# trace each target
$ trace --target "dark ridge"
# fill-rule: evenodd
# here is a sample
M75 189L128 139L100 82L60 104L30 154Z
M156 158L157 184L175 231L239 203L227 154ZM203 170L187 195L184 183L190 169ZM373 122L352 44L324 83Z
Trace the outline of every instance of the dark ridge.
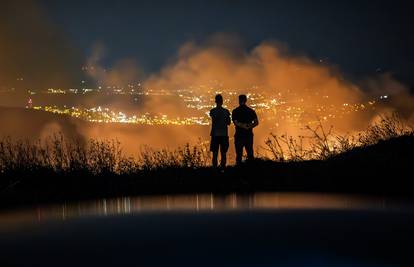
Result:
M104 171L94 175L85 170L68 171L59 173L54 170L45 168L28 172L2 173L0 177L1 182L0 207L2 208L60 202L144 194L174 194L202 192L223 193L235 192L244 193L264 191L322 192L383 195L389 195L411 197L414 192L412 185L412 165L414 161L414 135L407 135L379 142L373 145L355 148L351 150L324 160L316 160L292 162L277 162L269 160L259 159L245 163L241 166L228 168L223 172L207 167L192 168L188 167L170 167L151 169L141 169L130 173L116 174L110 171Z

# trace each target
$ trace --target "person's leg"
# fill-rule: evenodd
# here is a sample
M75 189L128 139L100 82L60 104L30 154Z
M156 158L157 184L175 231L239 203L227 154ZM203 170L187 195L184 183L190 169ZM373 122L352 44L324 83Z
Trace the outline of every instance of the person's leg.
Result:
M213 167L217 167L218 165L218 152L219 148L218 143L216 137L212 136L211 138L210 147L210 151L211 151L213 155L212 156L212 165Z
M212 161L212 165L215 169L218 165L218 151L213 151Z
M243 147L243 143L240 137L235 137L235 143L236 159L236 165L240 165L242 163Z
M250 136L246 138L245 145L247 154L247 158L248 160L252 160L254 159L253 142L253 136Z
M220 145L221 161L220 167L223 168L227 167L226 166L226 154L228 150L229 146L229 141L228 137L223 137Z
M246 149L246 154L247 152L246 141L246 137L243 137L242 142L242 148L243 154Z

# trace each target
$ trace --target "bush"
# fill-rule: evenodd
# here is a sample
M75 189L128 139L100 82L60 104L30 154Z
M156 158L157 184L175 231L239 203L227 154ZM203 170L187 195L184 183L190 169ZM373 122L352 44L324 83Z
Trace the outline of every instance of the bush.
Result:
M9 137L0 140L0 171L3 177L9 177L1 180L0 185L14 183L17 179L34 174L51 173L62 175L72 175L81 173L86 176L111 175L133 175L143 171L170 168L202 168L210 165L211 160L208 142L199 141L195 146L189 144L174 150L163 149L155 150L149 147L143 147L138 158L126 157L121 148L121 144L116 140L68 140L61 134L56 134L42 141L14 140ZM358 146L366 146L375 144L383 140L413 134L413 129L405 125L397 115L393 114L392 116L382 116L378 122L370 126L367 130L356 137L336 135L332 134L332 128L325 130L320 122L315 128L305 127L311 135L295 137L284 135L278 136L273 134L266 140L264 150L276 161L285 161L324 160L336 155L349 151Z
M332 126L329 130L325 130L320 120L317 126L313 128L309 126L304 128L310 133L310 136L300 136L296 138L291 136L285 135L278 136L272 133L270 137L265 141L265 145L263 148L270 156L272 160L283 162L288 161L321 160L325 160L331 157L351 150L357 147L363 147L377 144L378 142L402 136L413 135L413 130L410 126L406 125L398 115L394 113L389 116L384 115L380 116L380 120L367 128L364 132L360 133L356 136L351 135L335 135L332 130Z
M135 174L142 170L150 170L164 168L198 168L206 166L210 163L210 153L207 148L206 143L200 143L191 147L189 143L175 150L161 149L163 150L154 150L148 147L144 147L141 151L140 156L136 159L132 157L126 157L122 151L120 142L113 140L95 140L91 139L85 143L80 140L68 140L61 134L56 134L43 141L14 140L9 137L0 140L0 170L3 176L15 176L28 175L41 172L48 170L58 174L68 175L76 173L82 173L93 176L110 174L121 175L128 175Z

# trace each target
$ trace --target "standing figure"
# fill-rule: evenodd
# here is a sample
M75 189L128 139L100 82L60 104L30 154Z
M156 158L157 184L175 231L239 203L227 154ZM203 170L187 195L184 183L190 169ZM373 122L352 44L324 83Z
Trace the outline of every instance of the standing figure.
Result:
M247 95L239 95L239 107L233 110L232 115L232 119L235 125L236 130L235 135L236 164L239 165L242 161L243 152L243 148L245 148L247 153L247 159L251 161L254 157L253 150L253 129L259 124L257 115L255 111L246 105L247 99Z
M228 127L231 123L230 114L229 110L222 107L223 103L223 99L222 95L218 94L215 98L216 107L210 110L210 116L212 120L211 137L210 150L213 154L212 163L213 167L218 167L218 154L220 149L221 159L220 167L225 169L226 163L226 154L228 150L229 146Z

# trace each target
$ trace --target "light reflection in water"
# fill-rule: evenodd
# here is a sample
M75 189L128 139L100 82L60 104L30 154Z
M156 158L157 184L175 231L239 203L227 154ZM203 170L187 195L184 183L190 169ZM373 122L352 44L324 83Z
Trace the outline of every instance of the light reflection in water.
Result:
M41 222L49 220L63 220L80 217L91 216L101 216L120 215L150 212L161 212L182 211L195 212L218 211L245 210L256 210L309 209L388 209L396 207L391 201L386 201L382 198L352 196L346 195L322 194L284 193L269 193L237 194L236 193L225 195L204 194L184 195L148 196L113 198L115 199L102 199L94 201L37 207L33 209L4 213L0 213L0 227L9 227L12 225Z

